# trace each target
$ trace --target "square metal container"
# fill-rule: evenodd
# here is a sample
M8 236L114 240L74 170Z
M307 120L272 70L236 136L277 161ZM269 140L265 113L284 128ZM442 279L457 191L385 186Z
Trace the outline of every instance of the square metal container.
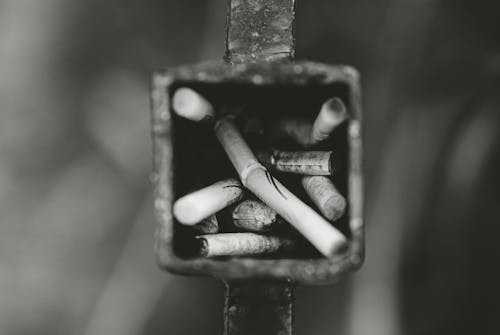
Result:
M155 192L155 211L158 224L155 239L155 248L158 264L165 269L178 274L214 276L226 280L253 279L285 280L305 284L321 284L335 282L340 275L360 268L364 257L364 239L362 177L361 101L358 71L348 66L334 66L311 62L294 62L282 61L234 65L218 62L209 62L162 71L154 73L152 83L152 130L154 157L154 171L151 177ZM170 102L172 93L180 86L194 88L209 96L217 104L221 102L234 105L236 110L244 100L260 100L270 107L262 112L262 117L270 119L285 116L292 109L295 116L299 115L312 119L317 115L322 101L329 97L338 96L344 101L349 113L349 121L337 137L344 156L345 171L340 178L348 204L348 210L346 214L344 231L349 238L349 247L346 252L329 258L319 256L291 258L254 258L250 257L214 258L189 257L179 252L179 246L184 244L186 234L172 215L172 203L180 196L179 192L200 176L193 174L195 167L203 177L206 160L217 156L220 149L210 129L194 128L173 113ZM221 168L209 172L213 174L229 169L227 163L221 161ZM194 189L200 185L191 185Z

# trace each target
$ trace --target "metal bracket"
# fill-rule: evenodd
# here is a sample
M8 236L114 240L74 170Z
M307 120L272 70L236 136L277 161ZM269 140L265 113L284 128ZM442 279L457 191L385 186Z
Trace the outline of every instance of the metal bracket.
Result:
M226 31L226 48L225 61L232 64L237 63L247 63L261 61L290 60L294 57L294 28L295 0L230 0L228 11Z
M293 33L295 0L230 0L228 10L225 62L207 62L155 72L152 85L152 126L154 161L154 172L151 177L155 191L155 211L159 225L155 237L157 262L162 268L172 272L187 275L207 275L220 278L226 282L226 304L224 314L226 335L267 334L291 335L293 328L293 289L295 284L325 284L337 281L339 277L360 267L364 257L363 193L361 163L361 103L359 77L355 69L342 65L334 66L312 62L292 62L294 54L294 38ZM177 158L187 152L195 155L201 149L205 151L217 146L208 136L204 136L202 142L177 135L182 132L181 120L172 112L170 97L180 85L206 91L215 101L244 96L249 92L260 92L260 99L265 99L261 92L299 92L300 102L315 104L329 97L334 96L341 98L348 108L349 122L337 135L345 149L338 152L347 169L340 179L349 202L348 213L338 225L343 225L349 238L349 249L331 257L265 258L237 257L218 259L188 256L180 247L188 247L191 234L176 222L172 214L172 205L176 195L176 187L188 182L192 167L180 164ZM269 111L269 117L278 117L287 113L278 108ZM303 108L298 111L308 118L315 109Z

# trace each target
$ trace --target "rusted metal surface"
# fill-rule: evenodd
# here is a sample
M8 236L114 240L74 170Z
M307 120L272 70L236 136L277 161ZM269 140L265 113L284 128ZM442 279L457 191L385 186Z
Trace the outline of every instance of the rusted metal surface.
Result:
M154 172L151 177L155 192L155 210L159 226L156 235L156 253L158 262L163 268L176 273L196 275L207 275L229 280L244 279L290 280L297 283L310 284L323 284L335 282L339 277L360 267L364 257L364 228L362 212L361 133L360 121L361 113L359 78L356 70L347 66L335 66L310 62L264 62L232 66L216 62L198 64L155 73L153 79L152 102L152 114L154 157ZM175 223L171 212L174 195L174 179L177 172L174 168L174 156L178 154L172 140L175 127L169 100L171 92L180 84L185 85L248 85L254 87L268 87L272 85L289 85L306 88L310 86L317 88L326 87L325 95L341 95L348 109L350 122L346 137L349 148L347 183L347 196L349 207L347 212L350 240L347 252L332 258L281 258L271 259L237 258L224 259L186 258L180 257L174 250L175 233L174 228Z
M224 317L225 321L224 330L224 335L283 335L292 334L293 326L293 285L288 282L248 281L236 281L226 283L226 298L224 310Z
M343 274L353 271L361 265L364 255L364 240L362 214L361 137L360 120L360 100L359 79L356 71L349 67L343 66L332 67L324 64L305 62L263 62L241 64L233 66L220 63L207 63L156 73L153 84L153 130L155 169L152 180L155 185L155 208L160 225L157 233L156 244L157 258L160 265L172 272L215 276L229 282L226 289L225 326L226 334L292 334L293 299L291 283L320 284L336 282ZM331 87L331 95L341 95L349 109L350 125L346 135L349 148L348 198L350 203L348 216L351 241L347 252L331 258L280 258L262 259L242 257L224 259L182 258L174 251L175 228L171 210L174 193L173 185L176 172L173 164L176 153L172 140L172 132L175 128L169 102L173 90L180 85L248 85L254 87L289 85L306 88L310 85L314 87ZM273 283L260 281L273 279Z
M294 52L294 38L293 33L295 0L230 0L229 3L227 22L226 51L225 60L230 63L244 63L260 61L272 61L293 58Z
M361 108L359 78L356 70L347 66L333 66L309 62L286 62L294 57L294 38L293 33L295 0L230 0L227 19L226 51L223 63L205 63L155 73L153 77L152 104L152 115L154 158L154 171L152 181L155 188L155 211L160 225L156 235L156 253L158 262L163 268L176 273L217 276L226 282L226 300L224 314L224 335L276 334L291 335L293 330L293 288L296 283L319 284L335 282L342 275L360 267L364 258L364 236L362 193L361 152ZM224 259L180 256L175 250L176 229L172 211L172 200L179 195L175 193L176 170L174 162L179 144L175 145L174 137L175 121L171 111L170 97L178 86L191 86L211 89L218 87L243 87L249 91L242 95L254 94L270 87L290 87L305 91L311 87L325 95L311 94L324 102L327 98L337 97L343 100L349 111L349 126L345 133L347 171L344 182L349 202L349 209L346 218L350 240L348 250L332 257L266 258L237 257ZM224 100L230 95L226 90L221 90ZM216 109L216 118L222 112ZM313 109L307 106L306 113Z

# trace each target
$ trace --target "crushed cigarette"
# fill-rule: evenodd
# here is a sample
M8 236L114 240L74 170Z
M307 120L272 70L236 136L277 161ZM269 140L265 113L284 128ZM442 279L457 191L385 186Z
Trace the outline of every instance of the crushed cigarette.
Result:
M239 204L233 211L232 215L233 221L235 226L243 230L258 232L268 231L279 225L281 220L275 211L260 201L254 200L245 200Z
M199 252L201 256L207 257L228 256L236 256L259 255L269 254L279 252L288 251L294 249L295 243L293 240L281 237L260 235L253 233L225 233L223 234L217 234L196 236L196 238L200 243L200 248Z

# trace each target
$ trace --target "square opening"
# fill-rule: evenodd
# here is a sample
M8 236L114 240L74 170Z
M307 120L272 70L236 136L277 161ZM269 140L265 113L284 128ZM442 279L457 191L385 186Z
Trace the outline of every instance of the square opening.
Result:
M349 218L349 190L348 186L349 162L348 120L336 128L328 140L316 145L306 148L276 131L277 121L286 118L298 118L312 124L319 112L323 103L330 98L336 97L341 99L347 107L348 115L351 115L348 84L341 82L336 82L327 84L298 82L259 84L236 82L225 82L211 83L187 80L173 82L168 93L171 98L177 88L186 87L193 89L213 104L217 116L228 114L234 115L238 128L254 153L271 149L287 151L304 151L313 150L333 152L334 173L329 177L346 200L348 206L343 216L332 224L350 239ZM184 195L224 179L231 178L240 179L217 139L210 123L204 122L194 122L178 116L171 110L172 120L173 160L173 197L174 201ZM285 224L272 231L272 235L282 235L301 241L294 252L250 257L261 259L300 259L323 258L290 224ZM195 229L181 224L174 219L172 246L177 257L188 260L198 257L198 244L194 236L201 234ZM300 175L272 171L273 176L303 201L321 214L304 190L300 183ZM242 232L232 225L231 206L216 214L221 227L221 233ZM245 193L251 197L251 191Z

